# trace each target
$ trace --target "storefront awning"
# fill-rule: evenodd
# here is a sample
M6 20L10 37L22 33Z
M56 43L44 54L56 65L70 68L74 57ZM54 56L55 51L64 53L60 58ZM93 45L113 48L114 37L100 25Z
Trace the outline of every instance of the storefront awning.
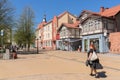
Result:
M83 39L75 39L77 40L68 41L71 42L76 42L81 40Z

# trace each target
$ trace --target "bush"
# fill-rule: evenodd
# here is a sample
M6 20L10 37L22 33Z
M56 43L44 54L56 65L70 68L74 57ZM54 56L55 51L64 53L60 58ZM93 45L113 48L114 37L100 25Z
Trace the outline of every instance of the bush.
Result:
M0 49L0 53L5 53L5 49Z

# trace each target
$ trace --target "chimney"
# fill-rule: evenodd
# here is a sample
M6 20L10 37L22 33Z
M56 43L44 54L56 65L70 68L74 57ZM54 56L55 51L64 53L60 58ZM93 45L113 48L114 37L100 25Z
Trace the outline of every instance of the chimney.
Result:
M105 8L103 7L101 7L100 10L100 12L104 12Z
M106 8L106 10L108 9L110 8Z

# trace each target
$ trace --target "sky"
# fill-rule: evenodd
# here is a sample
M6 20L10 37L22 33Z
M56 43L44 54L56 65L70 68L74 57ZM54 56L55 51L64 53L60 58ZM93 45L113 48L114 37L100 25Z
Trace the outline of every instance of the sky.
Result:
M33 27L37 28L38 25L41 21L42 23L42 21L44 14L46 14L46 18L48 22L50 20L55 16L57 16L65 11L68 11L74 15L79 16L81 12L81 11L85 10L89 10L95 12L99 12L100 8L101 7L110 8L114 6L120 5L120 0L9 0L9 1L14 8L15 6L15 17L18 18L22 12L23 10L26 6L30 6L33 10L35 14L35 26Z

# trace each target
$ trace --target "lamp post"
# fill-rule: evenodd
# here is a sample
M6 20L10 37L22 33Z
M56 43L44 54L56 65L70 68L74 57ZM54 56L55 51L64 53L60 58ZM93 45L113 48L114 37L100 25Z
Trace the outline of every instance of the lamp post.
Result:
M2 49L0 50L3 50L3 35L4 33L3 32L5 31L1 30L1 47Z
M39 53L38 42L38 38L36 39L37 41L37 55Z

